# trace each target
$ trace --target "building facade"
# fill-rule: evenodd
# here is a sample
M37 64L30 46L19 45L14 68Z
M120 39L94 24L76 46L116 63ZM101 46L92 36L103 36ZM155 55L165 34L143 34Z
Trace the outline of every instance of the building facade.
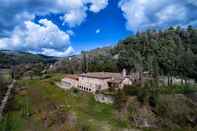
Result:
M124 74L118 73L100 72L96 72L92 73L88 73L76 75L66 75L64 79L62 79L62 84L66 86L77 88L81 90L94 93L97 91L99 91L107 89L111 87L112 88L123 88L125 84L126 85L132 85L133 82L132 81L129 77Z
M78 87L79 78L78 75L66 75L64 78L64 80L63 78L61 84L66 87L71 87L69 88L74 87Z

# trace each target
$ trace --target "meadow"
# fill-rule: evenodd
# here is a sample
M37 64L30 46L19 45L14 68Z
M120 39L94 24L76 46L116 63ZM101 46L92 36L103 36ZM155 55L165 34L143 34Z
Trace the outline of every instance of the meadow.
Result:
M177 87L172 89L174 90L169 90L169 88L163 88L159 94L164 94L157 97L158 99L155 108L151 108L159 115L157 116L153 115L150 105L149 106L145 99L144 104L141 104L136 98L139 96L130 96L129 98L127 110L126 112L118 112L115 105L109 104L103 104L99 103L94 100L94 95L90 93L83 92L75 89L68 90L64 90L56 86L56 82L61 80L63 78L63 74L58 73L54 74L47 74L46 78L29 80L21 79L23 80L18 80L13 95L10 99L8 104L7 109L4 115L4 119L0 123L0 131L102 131L120 131L129 129L133 131L145 130L146 131L163 131L167 130L174 131L183 131L188 130L193 131L197 128L184 127L186 128L173 128L169 129L161 128L136 128L135 122L131 120L137 116L141 117L150 121L159 119L166 123L165 119L168 120L181 122L182 117L179 118L179 116L187 117L190 113L195 114L194 110L195 106L191 104L191 100L188 99L182 95L175 94L177 93L188 92L188 88L187 90ZM147 90L133 87L128 90L126 90L130 95L134 94L145 93L146 95ZM152 91L148 91L149 95ZM176 110L178 109L182 108L182 110ZM195 88L191 88L192 90ZM153 118L151 114L154 116Z
M128 124L121 123L116 116L116 111L113 107L113 105L102 104L95 101L93 95L87 93L74 90L69 90L65 91L57 87L54 83L62 78L62 74L57 74L50 78L39 80L40 79L32 80L20 80L17 82L18 86L17 86L15 98L10 103L10 111L6 114L5 118L0 125L0 130L5 131L33 131L37 130L39 131L70 130L109 130L122 128L126 128Z

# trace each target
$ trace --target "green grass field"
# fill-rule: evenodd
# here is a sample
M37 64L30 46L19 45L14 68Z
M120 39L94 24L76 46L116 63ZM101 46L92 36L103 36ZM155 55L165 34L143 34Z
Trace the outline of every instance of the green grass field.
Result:
M25 88L17 93L15 99L12 103L14 105L13 110L6 114L4 121L0 125L0 130L3 131L49 131L80 130L78 129L87 130L102 130L104 131L122 128L127 125L119 122L115 114L116 112L112 105L100 104L95 101L93 95L83 92L76 92L72 90L65 91L57 87L53 82L61 79L62 75L60 74L54 74L51 78L40 80L22 80L17 82L20 86ZM68 114L72 114L76 120L74 121L75 125L74 127L70 126L72 125L72 119L70 124L67 119Z
M0 69L0 74L3 78L4 80L9 81L11 80L10 70L8 69Z

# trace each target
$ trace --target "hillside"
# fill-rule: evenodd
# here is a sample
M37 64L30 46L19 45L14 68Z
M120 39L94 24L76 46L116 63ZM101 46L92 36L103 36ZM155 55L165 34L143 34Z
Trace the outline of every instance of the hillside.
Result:
M191 79L196 79L197 73L197 30L189 26L188 28L172 27L168 29L160 31L154 30L149 30L145 32L140 32L135 35L131 36L119 41L115 46L111 47L98 48L90 51L83 52L79 55L67 58L59 62L58 66L61 67L64 67L62 71L68 73L89 72L97 72L101 71L108 72L120 72L124 67L129 72L140 72L147 71L151 73L151 75L156 77L160 75L173 76L178 76L184 79L193 78ZM72 64L73 69L66 71L65 69L69 69ZM58 72L62 70L59 67Z
M36 63L40 63L38 62L47 63L53 63L59 59L55 57L51 57L38 54L33 54L24 52L14 51L4 50L0 50L0 67L8 67L13 64L19 64Z
M117 55L114 55L113 53L114 47L110 47L112 46L108 47L98 48L88 51L82 51L79 55L75 55L67 57L56 62L53 67L53 71L59 72L70 73L79 73L88 71L89 72L97 72L101 71L112 72L117 72L118 70L116 64L117 66Z
M154 97L147 96L150 94L150 90L146 91L137 87L130 88L130 92L127 89L126 93L134 95L128 95L127 99L119 97L122 102L120 110L117 107L117 103L113 104L102 104L95 101L93 94L92 94L74 89L68 90L63 90L57 87L55 83L60 81L64 74L50 74L50 77L46 79L22 80L18 80L15 90L15 97L10 99L10 103L7 108L8 110L0 126L0 130L5 131L9 130L14 131L40 130L51 131L61 130L64 131L101 131L121 131L125 130L144 131L164 131L168 130L173 131L196 131L197 115L196 93L188 93L184 94L176 93L180 88L162 88L167 93L161 93ZM143 102L141 101L143 97Z
M197 105L196 103L197 93L196 83L191 84L186 82L191 79L196 81L197 71L197 30L190 27L187 29L182 29L178 28L171 28L161 31L157 31L151 30L139 33L135 36L131 36L120 41L116 46L112 47L99 48L76 55L63 58L59 60L49 67L43 64L38 63L32 64L21 64L16 67L16 76L18 83L16 86L16 94L13 94L14 97L10 103L9 111L6 115L4 122L0 127L0 129L5 127L23 130L29 129L34 130L44 129L49 130L97 130L119 130L140 128L138 130L170 130L174 131L178 130L183 131L188 130L195 131L197 123ZM140 75L139 79L130 86L126 86L121 90L115 90L110 88L103 92L114 96L114 103L110 105L101 104L95 101L92 94L87 93L74 89L66 91L60 89L54 84L61 80L67 72L70 74L85 72L120 72L123 68L127 69L128 73L132 72L136 72ZM3 54L11 60L11 58L17 56L14 60L23 59L21 62L46 62L46 60L51 60L51 57L18 52L3 51ZM168 80L167 84L161 84L159 77L166 76ZM176 85L172 83L173 76L178 78L182 81ZM13 126L7 124L19 121ZM143 76L144 72L148 72L148 76ZM33 126L37 123L37 127ZM54 72L46 70L49 69Z

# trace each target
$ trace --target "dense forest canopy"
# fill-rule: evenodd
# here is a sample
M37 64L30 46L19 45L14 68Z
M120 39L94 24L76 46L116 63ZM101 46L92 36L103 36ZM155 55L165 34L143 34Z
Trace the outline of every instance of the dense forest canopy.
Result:
M154 77L158 77L159 75L172 76L176 76L180 77L184 79L192 78L197 79L197 29L194 29L191 25L186 28L176 27L171 27L165 30L158 31L153 29L148 30L144 32L139 32L134 35L122 40L114 47L100 48L88 52L84 52L79 56L75 56L71 58L67 58L63 63L64 68L66 73L76 73L90 71L88 72L101 71L120 72L124 68L126 68L128 72L141 72L148 71ZM84 69L84 67L87 68L89 69Z
M113 54L119 54L119 58L117 62L119 69L125 68L131 71L148 71L154 75L152 76L163 75L177 76L185 78L193 78L197 79L196 77L197 69L197 30L189 26L186 30L179 27L174 28L170 27L169 29L162 31L150 30L141 33L137 33L136 36L131 36L124 40L120 41L114 50Z

